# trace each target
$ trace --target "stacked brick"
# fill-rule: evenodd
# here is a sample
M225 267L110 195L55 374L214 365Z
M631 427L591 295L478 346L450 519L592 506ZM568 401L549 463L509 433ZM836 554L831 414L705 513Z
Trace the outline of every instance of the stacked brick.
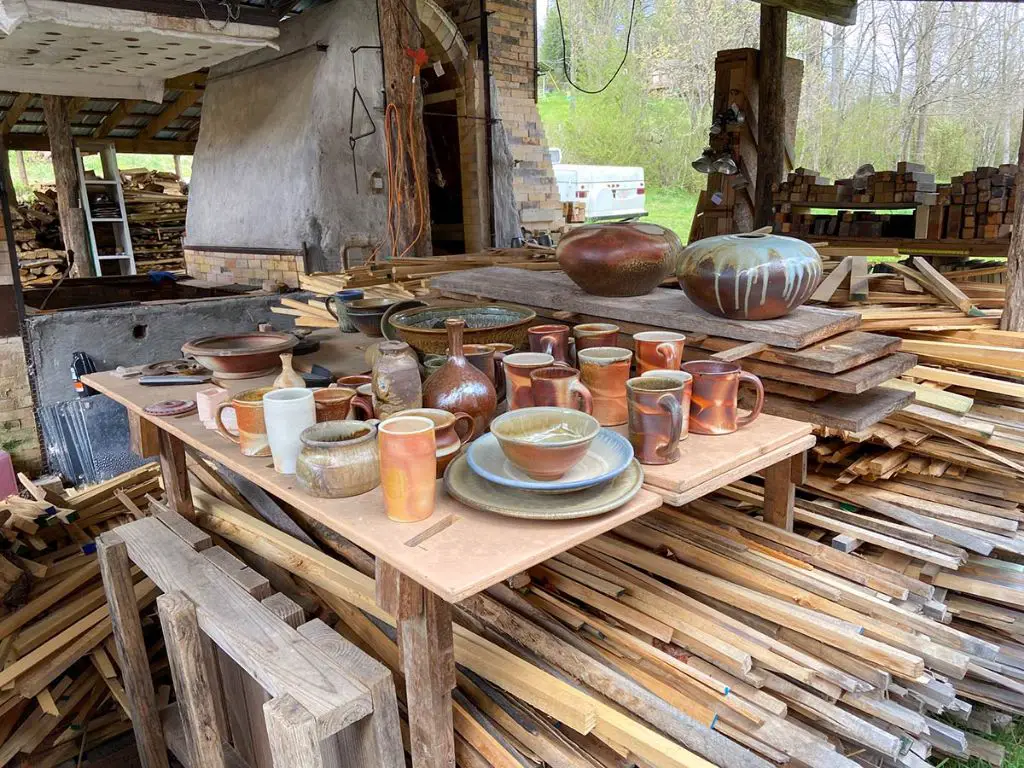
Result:
M17 469L29 473L38 473L42 466L42 456L22 340L19 336L0 338L0 448L10 453ZM5 279L3 271L0 267L0 279Z
M299 274L305 272L302 255L286 254L246 254L189 249L185 248L186 270L190 277L215 283L250 285L257 287L268 281L294 288L299 287Z

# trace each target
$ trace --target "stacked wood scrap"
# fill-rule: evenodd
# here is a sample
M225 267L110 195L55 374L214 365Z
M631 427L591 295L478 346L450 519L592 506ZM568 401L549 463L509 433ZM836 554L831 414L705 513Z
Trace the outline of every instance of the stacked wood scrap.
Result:
M18 255L20 277L23 285L48 285L66 270L66 260L57 212L56 196L54 190L36 190L33 203L14 206L11 210L15 244Z
M185 185L176 174L143 169L134 169L121 172L124 197L135 259L139 271L184 269L184 254L182 240L184 233L188 199Z

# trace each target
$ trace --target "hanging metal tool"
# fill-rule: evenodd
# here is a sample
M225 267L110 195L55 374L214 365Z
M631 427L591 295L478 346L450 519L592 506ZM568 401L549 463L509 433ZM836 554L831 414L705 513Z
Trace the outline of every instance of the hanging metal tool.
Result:
M353 89L350 111L350 127L349 142L352 159L352 164L356 194L359 194L358 172L356 158L356 145L359 140L373 136L377 131L372 114L369 109L358 86L358 80L356 68L356 54L362 50L381 50L381 46L362 45L350 49L352 61ZM359 134L354 134L354 124L357 100L370 123L370 130Z

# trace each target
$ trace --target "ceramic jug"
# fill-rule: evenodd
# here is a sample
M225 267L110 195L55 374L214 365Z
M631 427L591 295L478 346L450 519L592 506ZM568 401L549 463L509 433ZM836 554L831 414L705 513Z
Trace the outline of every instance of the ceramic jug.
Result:
M469 414L474 422L472 440L483 434L494 415L497 403L496 390L490 379L467 360L463 352L463 333L466 321L458 318L448 318L445 323L448 336L449 357L443 366L431 375L423 385L423 405L451 412L463 412Z

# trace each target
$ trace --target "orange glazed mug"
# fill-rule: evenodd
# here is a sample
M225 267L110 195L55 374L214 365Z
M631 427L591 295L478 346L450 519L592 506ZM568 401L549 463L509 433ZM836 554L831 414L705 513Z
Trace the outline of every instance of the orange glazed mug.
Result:
M692 394L690 408L690 432L706 435L719 435L732 433L750 424L761 414L765 395L762 383L758 377L742 370L738 363L712 360L701 360L684 363L683 370L693 376ZM755 401L752 411L744 416L738 415L738 393L741 384L749 384L755 390Z
M647 331L634 334L634 348L637 365L637 374L641 375L649 370L662 369L679 370L682 363L683 353L686 337L682 334L669 331Z
M397 415L378 424L381 485L383 491L386 513L391 520L402 522L417 522L430 517L434 512L436 491L435 483L436 463L435 422L425 417Z
M220 403L215 413L215 419L218 432L240 446L241 453L246 456L271 456L271 451L265 423L262 396L271 390L270 386L244 391L234 395L230 401ZM237 434L230 432L224 424L222 414L226 408L234 409L236 416Z

